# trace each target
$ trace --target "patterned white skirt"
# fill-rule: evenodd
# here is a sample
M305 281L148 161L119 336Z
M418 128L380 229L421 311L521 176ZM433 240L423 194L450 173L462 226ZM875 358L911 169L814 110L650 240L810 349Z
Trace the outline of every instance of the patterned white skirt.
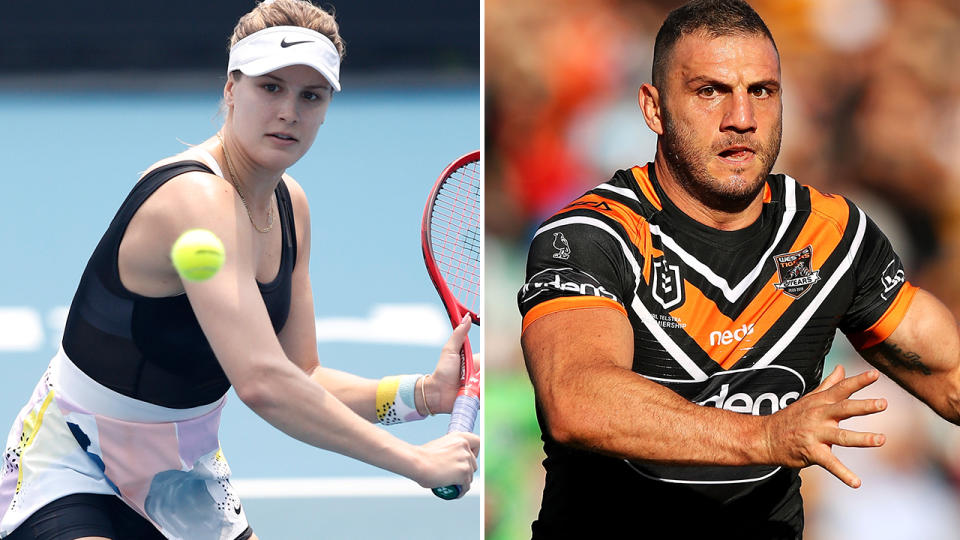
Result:
M218 430L226 395L213 403L189 409L172 409L136 400L113 391L92 380L72 363L61 347L10 430L0 470L0 539L11 533L33 513L54 500L76 493L115 494L170 539L232 540L248 529L247 519L229 480L231 471L219 447Z

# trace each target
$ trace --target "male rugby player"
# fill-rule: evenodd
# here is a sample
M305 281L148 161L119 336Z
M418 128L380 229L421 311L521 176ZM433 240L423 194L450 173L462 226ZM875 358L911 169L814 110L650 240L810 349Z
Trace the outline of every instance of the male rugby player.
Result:
M535 234L518 303L523 316L522 346L535 391L546 453L546 482L540 516L533 526L534 538L598 538L609 531L635 538L800 538L804 527L798 470L816 463L855 489L861 480L832 454L831 445L868 448L884 445L884 434L843 430L840 420L884 411L884 399L851 399L852 394L878 380L877 369L847 377L840 366L821 382L824 358L839 328L866 359L952 423L960 423L960 338L954 317L936 298L905 281L902 263L879 228L854 204L840 196L820 192L782 174L769 174L780 149L782 112L780 63L774 40L761 18L742 0L696 0L670 13L656 37L652 83L641 86L638 99L647 124L659 136L654 163L622 170L548 219Z

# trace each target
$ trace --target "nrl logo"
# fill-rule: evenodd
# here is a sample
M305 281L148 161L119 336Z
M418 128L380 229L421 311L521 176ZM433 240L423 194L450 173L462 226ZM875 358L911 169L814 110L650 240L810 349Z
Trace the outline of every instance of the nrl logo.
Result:
M814 284L820 280L819 270L812 270L812 245L808 246L799 251L776 255L773 258L777 266L780 282L774 284L775 288L796 299L805 294Z
M662 305L664 309L670 310L683 304L685 300L684 283L680 273L680 266L668 264L664 256L653 258L652 296Z

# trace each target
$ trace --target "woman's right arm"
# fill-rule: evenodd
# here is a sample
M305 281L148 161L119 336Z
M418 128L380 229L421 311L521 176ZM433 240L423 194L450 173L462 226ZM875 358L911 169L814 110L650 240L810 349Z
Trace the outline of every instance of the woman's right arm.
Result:
M363 419L315 382L287 358L276 336L256 283L255 232L230 185L211 175L192 173L171 180L152 197L147 219L153 222L153 248L145 251L166 253L178 235L188 228L205 228L214 232L223 242L226 253L225 264L213 278L202 282L183 281L184 288L199 322L226 374L240 398L260 416L282 431L306 443L354 458L413 479L426 488L452 484L470 485L475 468L480 439L472 434L452 434L421 446L411 445Z

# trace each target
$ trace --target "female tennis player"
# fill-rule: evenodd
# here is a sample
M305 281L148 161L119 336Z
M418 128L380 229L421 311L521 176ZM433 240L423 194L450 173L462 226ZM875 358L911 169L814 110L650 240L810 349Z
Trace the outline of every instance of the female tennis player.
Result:
M309 277L310 217L304 190L284 172L309 150L339 84L339 67L344 48L334 17L305 0L278 0L261 4L239 20L232 37L224 99L225 121L219 132L200 145L154 164L132 189L89 260L70 310L61 348L12 427L0 472L0 538L46 540L179 538L229 540L255 538L229 480L231 474L218 443L219 419L229 385L261 417L293 437L405 476L428 488L456 484L470 486L480 439L471 433L452 433L419 447L406 443L370 422L395 423L451 410L459 380L459 350L469 328L469 318L453 331L431 376L403 375L370 380L319 366L316 345L313 300ZM227 262L214 277L201 283L181 280L169 261L170 246L181 233L190 228L209 228L224 242Z

